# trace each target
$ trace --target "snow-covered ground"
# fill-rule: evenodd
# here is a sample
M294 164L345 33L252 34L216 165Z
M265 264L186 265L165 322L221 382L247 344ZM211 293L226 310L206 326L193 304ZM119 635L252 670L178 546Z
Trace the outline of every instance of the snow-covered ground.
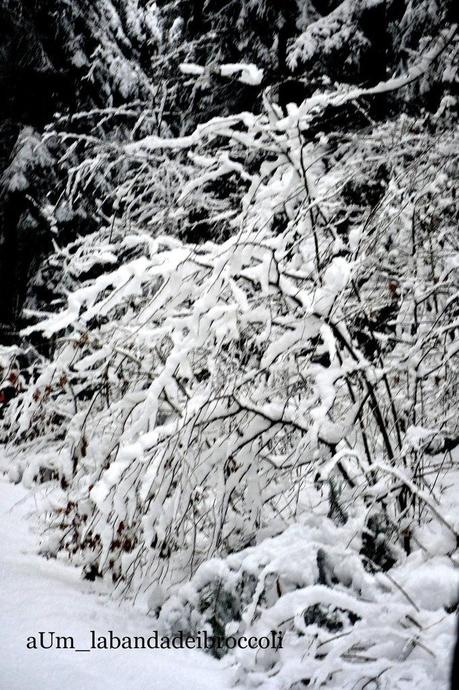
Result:
M35 554L36 540L25 517L33 507L33 498L20 486L0 481L0 613L0 690L100 690L108 687L112 690L223 690L229 687L229 681L220 665L205 653L189 650L94 650L87 653L79 653L71 649L26 649L27 638L42 631L75 637L75 646L88 647L92 628L104 635L110 628L117 635L151 635L154 627L151 619L134 610L111 601L100 595L90 583L82 581L77 570L53 560L47 560Z
M383 675L386 690L447 690L456 622L451 610L457 595L458 573L444 553L451 551L447 530L431 532L428 524L419 534L420 542L429 547L429 557L417 550L392 569L389 580L384 574L365 573L357 558L343 552L343 544L348 543L353 532L353 522L338 527L325 518L309 515L277 536L203 568L163 609L158 625L166 623L168 614L183 614L186 629L187 596L210 583L216 571L234 586L250 572L263 582L268 599L253 622L244 613L246 635L264 636L271 629L283 629L281 621L304 620L300 612L320 604L328 611L354 611L358 620L342 634L311 624L300 637L290 625L274 666L271 650L243 650L226 658L224 667L205 653L189 650L95 650L80 653L71 649L27 649L27 639L43 632L74 638L76 648L89 648L92 629L100 636L111 630L118 636L151 636L157 623L129 602L119 603L109 597L101 584L83 581L78 570L62 562L37 555L38 533L33 534L35 504L34 492L0 479L0 690L150 690L230 690L230 676L247 687L277 690L297 685L298 678L313 678L314 687L349 689L364 688L367 678ZM334 588L316 584L314 572L318 540L341 580ZM287 587L283 595L274 597L266 576L276 572L277 587ZM44 489L35 489L37 504ZM447 515L448 496L442 497ZM258 595L245 604L250 608Z

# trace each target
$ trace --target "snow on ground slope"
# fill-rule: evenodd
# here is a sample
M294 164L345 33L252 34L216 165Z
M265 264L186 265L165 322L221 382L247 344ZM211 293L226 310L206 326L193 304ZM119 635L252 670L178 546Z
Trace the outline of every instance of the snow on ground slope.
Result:
M108 687L112 690L223 690L228 687L228 681L218 663L203 653L186 650L94 650L88 653L79 653L69 649L30 650L26 648L27 637L42 631L54 631L59 635L74 636L75 646L88 647L91 628L104 635L110 628L118 635L152 635L153 625L146 616L98 596L91 583L83 582L77 570L53 560L47 560L35 554L36 542L24 517L33 507L33 498L21 487L0 481L0 628L0 690L99 690Z

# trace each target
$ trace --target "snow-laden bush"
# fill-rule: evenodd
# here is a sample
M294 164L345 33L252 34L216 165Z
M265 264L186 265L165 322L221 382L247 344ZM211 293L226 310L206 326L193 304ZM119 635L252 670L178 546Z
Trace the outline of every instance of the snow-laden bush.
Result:
M145 593L164 629L261 634L274 630L284 632L285 645L279 656L247 650L232 656L237 678L267 688L441 687L446 678L446 641L452 630L451 612L457 605L457 501L448 489L457 477L458 312L457 177L458 137L451 125L454 97L445 97L435 115L399 116L382 124L373 123L365 103L417 84L454 44L454 31L448 28L411 71L377 86L317 94L284 112L266 96L264 113L213 118L182 138L154 123L154 111L139 114L140 105L91 111L56 121L42 137L46 145L67 146L60 169L67 181L66 199L46 208L52 226L87 195L94 207L96 231L65 245L55 233L55 252L41 268L38 281L56 297L45 314L40 302L29 301L31 324L23 333L42 353L31 363L19 348L1 350L1 440L6 441L11 478L46 484L42 553L68 558L82 567L87 578L104 577L122 594ZM341 115L352 106L367 124L355 134L339 131Z
M234 680L245 687L271 690L311 688L334 688L345 690L369 688L446 688L449 680L449 654L455 627L455 614L450 612L457 602L459 574L447 554L456 547L447 530L441 528L435 536L425 527L416 534L424 545L388 572L368 573L359 555L365 515L357 509L346 525L337 525L324 515L306 513L280 535L222 559L213 559L202 565L190 582L184 585L162 606L159 616L161 630L173 635L180 631L196 636L204 631L219 638L222 646L214 646L217 654L228 654L227 662L234 672ZM271 636L271 631L282 634L282 648L250 649L246 640ZM226 650L223 639L230 636L241 637L242 649ZM155 601L161 601L155 591Z
M116 2L94 4L88 27L107 26L90 67L76 48L74 57L103 95L97 108L91 98L86 111L56 117L41 135L25 129L6 175L12 191L32 198L34 169L46 183L36 207L50 228L55 249L30 286L25 336L41 354L18 347L0 349L0 434L11 479L44 485L42 554L78 563L89 580L102 575L122 595L142 594L164 630L244 635L285 634L282 651L242 650L228 655L239 682L265 688L445 688L457 593L458 512L452 487L457 481L458 310L457 179L458 140L452 95L444 95L435 114L399 115L404 94L434 94L429 104L454 84L458 34L435 2L381 3L371 1L322 3L323 17L307 3L284 4L262 2L190 4ZM262 115L236 111L247 75L254 86L282 68L286 58L293 68L311 67L308 98L298 107L267 89ZM381 50L367 17L384 9L401 14L401 34L392 13L389 50ZM233 24L244 34L235 54L225 40ZM267 42L257 42L243 29L251 23ZM148 76L169 57L158 84ZM73 37L73 9L69 7L63 22ZM433 39L424 28L423 10L428 6ZM385 57L375 69L366 67L375 54ZM365 79L371 86L345 86ZM235 87L239 96L224 102Z
M192 574L203 560L247 546L267 525L276 534L305 509L304 492L313 482L322 490L330 516L345 523L353 503L365 511L369 533L374 533L375 514L384 514L384 542L366 538L363 554L379 567L389 568L399 545L410 553L414 523L435 518L457 538L456 518L443 512L437 498L459 437L454 406L457 390L456 352L458 259L454 231L457 213L453 182L458 140L438 121L434 144L417 123L405 117L336 146L331 139L308 143L308 125L321 109L347 95L313 98L283 117L268 103L268 115L216 118L185 138L160 140L156 135L125 145L126 156L154 156L157 151L180 151L187 151L194 175L187 169L173 213L182 214L188 197L201 189L205 198L234 172L249 185L231 222L233 235L223 243L188 244L161 234L162 213L145 228L133 225L130 232L115 218L110 226L59 253L69 275L81 276L81 284L68 297L67 306L29 329L57 340L56 356L42 364L33 384L11 402L5 423L17 454L35 455L24 471L27 481L44 476L58 479L63 493L54 506L52 549L65 550L93 572L108 573L124 591L159 579L171 584ZM241 146L251 155L240 157Z

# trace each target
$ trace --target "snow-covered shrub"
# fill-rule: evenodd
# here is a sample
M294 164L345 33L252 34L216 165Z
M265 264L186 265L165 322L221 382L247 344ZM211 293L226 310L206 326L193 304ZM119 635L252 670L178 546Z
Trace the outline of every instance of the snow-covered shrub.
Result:
M140 102L127 107L99 109L79 113L72 117L57 117L35 145L39 153L48 146L62 155L60 165L66 179L64 193L50 194L42 211L47 218L52 234L54 252L41 262L27 296L26 306L27 314L51 306L54 310L62 306L62 296L75 289L85 280L103 272L107 265L118 266L143 252L143 247L126 246L115 257L111 248L119 243L127 232L153 236L160 233L190 242L221 241L232 232L231 220L238 212L240 200L250 183L250 177L243 165L253 165L258 154L234 143L230 159L226 151L219 148L219 133L211 128L208 135L204 124L198 131L202 131L202 145L196 135L194 144L190 137L175 139L166 136L171 131L157 122L154 111L142 109ZM79 236L73 241L67 226L80 228ZM88 130L95 122L100 135L88 135ZM148 141L148 153L136 144L137 140ZM244 118L235 117L230 123L242 122ZM222 121L223 130L229 123Z
M280 649L252 649L242 640L242 649L229 650L216 648L217 654L228 653L227 664L234 669L234 680L248 687L260 687L272 690L328 687L349 690L356 688L417 688L448 687L450 640L455 628L455 614L450 612L457 604L459 573L445 553L456 547L445 530L440 549L426 532L422 532L423 547L401 561L390 573L368 573L359 555L364 516L357 509L345 526L335 524L323 514L303 514L296 523L279 535L224 559L211 560L202 565L190 582L184 585L162 606L159 616L160 629L172 634L182 631L194 635L206 630L209 636L269 637L272 630L283 635Z
M41 136L24 131L22 156L9 167L24 192L32 160L47 171L48 151L59 159L59 180L40 208L53 234L54 250L29 289L24 335L40 352L32 363L18 347L0 351L1 440L8 444L2 459L14 480L45 484L43 554L72 559L90 580L102 575L122 594L144 593L166 631L265 634L271 630L284 632L285 646L279 656L243 650L233 655L237 679L266 688L440 687L445 684L445 640L453 629L451 611L456 607L457 501L447 487L457 478L458 313L457 178L458 136L454 126L454 95L444 96L436 112L399 115L374 122L377 109L403 102L403 93L454 80L452 55L458 44L454 28L446 25L408 70L367 88L326 81L301 104L275 103L267 90L262 113L229 115L216 95L212 106L225 112L193 128L165 112L176 96L153 86L149 105L142 99L57 117ZM185 23L174 2L168 24L160 25L155 3L100 3L110 35L135 51L149 31L157 40L176 45L183 78L216 78L261 77L261 69L228 58L217 43L200 53L199 41L189 41L190 22L203 21L202 37L212 34L212 23L196 9ZM327 21L305 11L306 33L290 45L291 55L302 46L305 64L329 46L330 54L359 40L364 54L368 39L351 28L375 2L328 3ZM109 65L107 95L135 98L147 74L135 81L128 63L103 40L91 74L97 84ZM262 24L276 16L276 3L224 4L223 27L234 10L241 25L256 14ZM80 217L80 236L64 237L61 228ZM418 47L417 22L413 22L409 48ZM205 100L195 119L203 120Z
M224 243L189 244L154 232L134 223L128 231L119 221L65 250L66 274L83 277L64 308L29 329L59 340L55 357L43 366L33 384L10 404L7 420L15 444L37 444L36 459L24 471L29 482L46 466L63 488L52 524L60 536L60 548L110 576L125 590L159 580L174 584L215 554L233 552L249 544L266 525L278 533L304 509L308 485L318 485L334 519L346 522L351 504L360 504L368 518L363 554L369 568L390 566L400 545L410 553L414 523L434 517L457 537L455 518L442 512L436 496L458 438L457 420L451 409L458 391L455 357L457 257L453 230L457 212L452 183L458 140L439 123L435 146L420 130L419 124L404 117L335 148L330 141L307 142L307 128L318 109L342 95L308 101L280 120L271 107L269 115L217 118L185 138L160 140L156 135L125 145L126 156L154 157L157 151L188 150L188 158L205 169L197 178L185 180L173 212L183 214L188 196L235 172L249 185L231 222L233 233ZM379 192L358 190L360 174L372 178ZM218 153L205 158L206 147L214 140L222 142ZM243 147L253 156L232 158Z

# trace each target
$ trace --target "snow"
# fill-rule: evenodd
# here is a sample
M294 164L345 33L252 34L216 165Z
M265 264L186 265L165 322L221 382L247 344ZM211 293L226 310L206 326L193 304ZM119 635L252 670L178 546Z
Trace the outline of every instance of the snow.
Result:
M222 559L214 558L204 563L189 582L184 585L163 605L159 618L167 629L202 629L217 617L232 633L261 637L274 630L283 632L283 646L278 650L237 649L227 654L227 664L245 687L278 690L303 687L302 682L307 678L310 687L343 690L363 689L368 678L380 676L382 688L402 690L448 690L450 666L457 618L451 611L457 599L459 574L450 557L429 558L420 548L390 571L373 573L365 569L358 554L362 515L352 516L346 524L338 526L325 516L313 515L305 511L296 523L279 534ZM209 592L218 585L218 601L209 599Z
M222 77L232 77L238 75L237 80L248 85L257 86L263 81L263 70L251 63L228 63L215 67ZM206 67L192 63L181 63L179 66L180 71L186 75L201 76L206 73Z
M249 85L258 85L262 82L263 76L263 70L251 63L247 64L243 63L229 63L227 64L221 65L220 70L222 76L229 77L239 73L239 81Z
M93 650L88 653L78 653L70 649L26 649L26 638L41 631L55 631L57 635L74 636L76 647L88 647L91 630L96 630L96 634L105 635L110 628L117 635L151 635L154 629L154 622L129 604L121 605L107 598L91 583L82 581L77 570L55 560L48 560L35 554L36 543L25 519L34 507L33 498L20 486L0 481L0 538L2 545L0 556L0 606L2 617L0 629L1 669L0 690L100 690L106 687L108 679L111 690L126 690L134 687L138 690L224 690L229 687L228 680L218 662L201 652L190 650Z
M200 76L205 73L205 69L203 66L197 65L193 63L183 63L179 65L180 71L184 74L194 75L196 76Z

